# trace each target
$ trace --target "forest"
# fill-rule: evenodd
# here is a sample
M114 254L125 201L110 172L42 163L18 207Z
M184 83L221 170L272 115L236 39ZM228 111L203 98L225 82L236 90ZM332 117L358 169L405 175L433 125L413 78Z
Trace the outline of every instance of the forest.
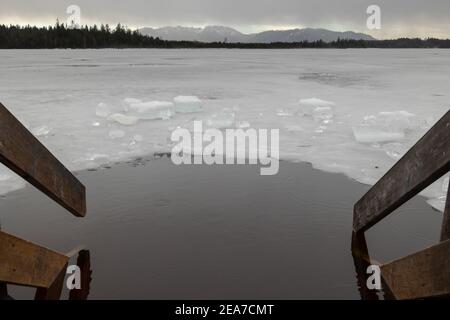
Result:
M28 26L0 25L0 49L63 49L67 48L76 49L127 48L210 48L251 49L285 49L308 48L426 48L450 48L450 39L445 40L430 38L426 39L412 38L403 38L388 40L357 40L341 39L331 42L318 41L310 42L305 42L248 43L238 43L216 42L210 43L190 41L169 41L144 35L137 30L132 30L120 24L113 28L106 24L89 26L83 26L79 28L71 28L57 21L54 26L42 27Z

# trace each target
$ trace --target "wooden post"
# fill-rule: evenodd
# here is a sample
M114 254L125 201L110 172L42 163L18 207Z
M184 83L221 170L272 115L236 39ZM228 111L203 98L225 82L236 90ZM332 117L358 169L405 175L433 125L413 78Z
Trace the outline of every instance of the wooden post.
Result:
M449 240L450 238L450 181L449 183L448 192L446 200L446 204L444 212L443 219L441 234L441 241Z

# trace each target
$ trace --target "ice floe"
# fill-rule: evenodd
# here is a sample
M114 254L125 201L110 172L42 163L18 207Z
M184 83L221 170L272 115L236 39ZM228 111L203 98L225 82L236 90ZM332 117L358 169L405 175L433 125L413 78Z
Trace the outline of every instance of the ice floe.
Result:
M127 112L129 111L129 106L132 104L137 104L142 103L142 100L135 98L124 98L122 102L122 106L124 111Z
M407 111L399 110L401 111L385 112L381 112L376 115L371 115L364 117L362 124L353 126L353 133L356 140L361 143L377 143L399 141L403 140L408 132L408 131L413 130L419 126L418 122L415 115Z
M332 107L328 106L324 106L322 107L316 107L313 111L313 119L317 122L322 122L326 124L327 124L333 121L334 115L334 111Z
M367 125L363 124L365 125L352 126L354 136L356 141L362 143L390 142L402 140L406 137L404 132L388 126L379 126Z
M335 103L330 101L324 100L317 98L308 98L306 99L300 99L299 102L299 109L298 111L299 115L304 116L312 116L314 115L314 111L318 109L319 108L319 113L320 111L321 110L331 110L335 107ZM326 108L324 109L320 109L321 108Z
M116 113L109 116L108 115L108 120L124 125L129 125L127 126L135 125L139 120L139 118L134 116L126 115L118 113Z
M192 113L201 112L202 110L202 101L196 96L178 96L173 99L174 101L174 111L178 113Z
M237 125L237 127L243 129L248 128L250 127L250 123L247 121L239 121Z
M236 113L234 109L228 108L224 108L219 112L214 114L209 118L207 119L206 124L209 127L219 129L235 128L236 126Z
M167 101L151 101L145 102L132 103L128 105L128 114L142 120L155 120L159 119L164 120L170 119L173 115L173 111L174 103Z
M48 126L42 125L44 126L41 126L34 128L31 130L32 134L36 136L37 137L45 136L49 134L50 132L50 130Z
M96 110L96 115L99 117L105 118L112 114L113 112L113 111L109 105L105 103L101 102L97 105Z
M124 131L120 130L113 130L109 131L108 135L111 139L115 139L122 138L124 137L126 133Z

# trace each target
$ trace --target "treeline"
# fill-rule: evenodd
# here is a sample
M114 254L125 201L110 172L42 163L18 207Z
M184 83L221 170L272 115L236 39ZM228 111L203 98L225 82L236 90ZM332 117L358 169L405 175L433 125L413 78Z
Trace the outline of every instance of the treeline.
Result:
M55 26L43 27L24 26L26 27L0 25L0 48L21 49L85 48L147 48L164 46L164 41L141 35L138 31L132 31L119 24L113 29L106 25L76 28L69 28L65 25L57 22Z
M271 43L232 43L220 42L208 43L189 41L168 41L140 34L137 30L133 31L119 24L112 29L107 25L95 26L84 26L80 28L69 28L65 25L58 22L54 26L44 27L0 25L0 49L42 49L71 48L76 49L93 48L97 49L104 48L231 48L254 49L283 49L306 48L450 48L450 39L444 40L430 38L425 40L404 38L392 40L357 40L339 39L333 42L323 42L325 41L287 43L283 42Z

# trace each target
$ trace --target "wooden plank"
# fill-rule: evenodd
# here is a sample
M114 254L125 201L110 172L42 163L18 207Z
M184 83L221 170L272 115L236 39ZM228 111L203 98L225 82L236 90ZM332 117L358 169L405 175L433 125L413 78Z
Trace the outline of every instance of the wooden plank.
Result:
M446 200L446 204L444 213L442 226L441 233L441 241L449 240L450 238L450 181L449 183L448 192Z
M86 210L85 188L72 174L0 103L0 161L12 170L72 213L77 216L85 216Z
M411 299L434 298L446 297L450 295L450 239L427 249L384 265L381 268L382 277L396 299Z
M0 231L0 282L33 287L40 287L47 288L51 286L60 273L65 267L68 262L69 258L61 254L8 234L4 232Z
M65 274L66 276L67 263L66 265L60 272L57 276L53 283L47 288L37 288L35 296L35 300L60 300L61 295L64 284Z
M431 184L450 170L450 112L449 110L406 154L355 204L354 211L353 228L355 232L365 231Z

